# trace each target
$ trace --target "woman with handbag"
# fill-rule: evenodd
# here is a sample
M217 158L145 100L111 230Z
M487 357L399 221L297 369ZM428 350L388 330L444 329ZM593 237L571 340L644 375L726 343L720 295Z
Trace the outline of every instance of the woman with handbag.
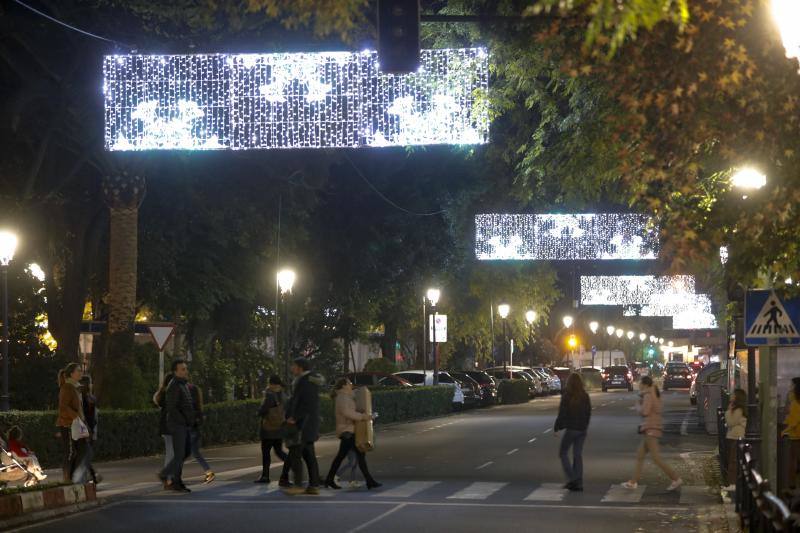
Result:
M335 481L334 477L342 462L351 450L355 451L360 469L366 481L366 485L369 490L383 486L373 479L368 470L365 454L356 447L355 438L355 422L370 419L370 415L360 413L356 410L352 384L347 378L341 378L336 383L334 392L335 406L336 430L337 435L340 440L340 446L337 454L332 463L325 482L326 487L337 490L342 488Z
M289 487L288 473L290 468L287 453L283 451L283 443L285 418L283 384L279 376L273 374L269 379L269 383L264 395L264 399L259 409L258 413L261 418L260 433L262 460L262 472L260 477L256 479L253 483L269 483L270 457L272 449L283 463L283 467L278 486Z
M640 391L639 410L643 421L639 428L639 432L642 436L642 440L638 449L634 477L622 484L625 489L637 489L645 457L649 453L653 461L672 481L666 490L673 491L682 485L683 481L663 460L660 455L659 440L663 433L662 408L662 402L660 392L650 376L643 376L640 381Z
M80 380L82 376L81 367L76 363L70 363L60 371L58 376L59 386L59 403L57 423L64 448L64 458L63 469L64 481L70 481L81 484L85 482L91 457L91 447L89 443L90 436L83 412L80 388Z

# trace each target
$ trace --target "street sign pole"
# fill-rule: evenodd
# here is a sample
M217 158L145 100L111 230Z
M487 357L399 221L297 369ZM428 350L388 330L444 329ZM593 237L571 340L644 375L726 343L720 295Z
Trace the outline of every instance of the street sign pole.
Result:
M777 408L778 404L777 393L777 346L769 346L768 350L762 350L759 362L761 382L760 392L761 422L761 450L763 474L768 480L772 491L777 494L777 480L778 476L777 461Z
M159 387L163 384L164 378L164 351L160 349L159 354Z

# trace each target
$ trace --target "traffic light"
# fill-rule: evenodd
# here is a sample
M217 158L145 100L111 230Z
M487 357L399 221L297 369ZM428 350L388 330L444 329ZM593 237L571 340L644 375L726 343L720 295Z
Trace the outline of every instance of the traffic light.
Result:
M381 71L391 73L402 73L415 72L419 65L420 46L419 42L420 30L420 9L419 0L378 0L378 57Z
M567 345L572 349L576 348L578 343L577 338L573 335L571 335L568 339Z
M652 347L648 349L648 356L652 358L655 354L655 351Z

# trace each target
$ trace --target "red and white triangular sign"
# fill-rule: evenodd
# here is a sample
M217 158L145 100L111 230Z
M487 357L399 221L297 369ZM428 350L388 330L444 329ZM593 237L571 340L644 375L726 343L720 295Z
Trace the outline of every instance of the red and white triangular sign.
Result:
M175 329L175 324L171 325L154 325L148 326L151 336L156 344L159 351L163 351L164 347L172 335Z

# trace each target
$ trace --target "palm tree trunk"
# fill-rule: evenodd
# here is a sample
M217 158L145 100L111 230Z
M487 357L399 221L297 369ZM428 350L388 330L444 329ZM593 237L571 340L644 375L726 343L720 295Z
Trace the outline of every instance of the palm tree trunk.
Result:
M138 240L138 207L121 206L123 207L110 207L110 252L108 296L107 300L109 308L108 331L110 335L126 332L133 331L136 303L137 280Z

